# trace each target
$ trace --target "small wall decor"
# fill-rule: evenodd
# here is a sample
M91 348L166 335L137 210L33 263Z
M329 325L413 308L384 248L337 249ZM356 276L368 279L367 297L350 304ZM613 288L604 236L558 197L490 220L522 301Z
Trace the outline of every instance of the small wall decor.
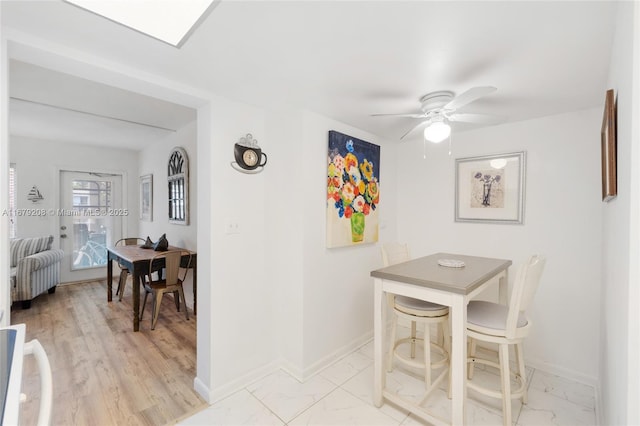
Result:
M257 142L249 132L247 135L241 138L234 146L234 156L236 161L231 163L231 166L238 171L251 174L258 173L262 171L267 162L267 154L262 151Z
M185 225L189 225L189 174L188 159L186 151L180 147L176 147L171 152L168 164L168 208L169 206L168 217L170 223Z
M44 198L37 187L37 186L34 185L29 192L27 196L27 199L32 202L37 203L44 200Z
M514 224L523 224L524 206L525 171L526 155L525 151L505 154L456 159L456 187L455 222L476 222Z
M153 221L153 174L149 174L140 177L140 214L139 219L145 221Z
M614 89L609 89L606 93L605 102L605 106L601 131L601 150L602 172L602 200L608 202L617 196L617 110Z
M380 172L380 146L334 131L329 131L327 166L327 247L331 248L368 243L378 242L378 215Z

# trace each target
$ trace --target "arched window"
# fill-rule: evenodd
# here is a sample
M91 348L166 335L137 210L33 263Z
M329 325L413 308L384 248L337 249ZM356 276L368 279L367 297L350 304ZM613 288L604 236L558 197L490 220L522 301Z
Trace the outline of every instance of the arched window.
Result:
M183 148L177 147L172 150L168 164L168 194L169 222L172 223L187 225L189 224L189 186L188 159L186 151Z

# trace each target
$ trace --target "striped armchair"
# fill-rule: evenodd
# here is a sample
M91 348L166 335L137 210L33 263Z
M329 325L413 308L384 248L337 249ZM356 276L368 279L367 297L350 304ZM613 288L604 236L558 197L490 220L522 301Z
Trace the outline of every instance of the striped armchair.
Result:
M21 302L24 309L30 308L32 299L46 291L50 293L55 292L55 288L60 281L60 266L64 251L59 249L52 249L53 236L18 239L10 240L10 277L12 302Z

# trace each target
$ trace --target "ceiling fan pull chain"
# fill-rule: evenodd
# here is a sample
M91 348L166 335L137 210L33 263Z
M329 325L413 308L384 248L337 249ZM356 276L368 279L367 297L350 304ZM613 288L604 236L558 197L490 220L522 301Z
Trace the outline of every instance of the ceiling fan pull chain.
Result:
M423 159L427 160L426 159L426 139L423 138Z
M450 133L449 138L449 150L448 155L451 156L452 152L451 147L451 143L452 137Z

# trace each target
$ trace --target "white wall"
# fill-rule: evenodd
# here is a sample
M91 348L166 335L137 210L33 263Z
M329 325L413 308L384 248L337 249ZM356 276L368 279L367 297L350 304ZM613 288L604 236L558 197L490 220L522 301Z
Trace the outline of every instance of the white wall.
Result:
M268 155L273 142L265 133L265 111L249 105L212 96L210 108L202 112L208 114L211 124L209 140L199 141L199 156L202 144L207 144L207 156L202 159L201 167L207 167L211 176L205 176L208 181L198 185L208 185L198 192L203 197L197 201L208 206L207 212L199 209L211 219L210 240L210 258L199 258L199 265L207 261L212 276L209 282L199 281L198 301L202 301L200 289L206 286L206 298L199 310L207 309L208 323L203 324L199 312L198 323L198 379L207 390L209 400L214 400L272 369L277 358L277 330L275 324L273 304L275 285L265 274L265 253L268 246L265 218L265 205L270 202L265 195L265 182L272 169L268 166L260 174L244 174L233 169L230 164L233 160L233 145L247 133L251 132ZM226 224L231 221L239 225L239 234L226 234ZM210 352L201 352L201 343L209 345ZM200 371L210 375L210 379L200 376Z
M269 183L265 184L265 223L269 224L265 231L265 238L269 243L265 245L265 274L274 289L274 296L271 301L275 323L279 361L289 372L301 378L304 367L304 350L302 342L304 338L303 305L304 282L303 259L304 232L300 232L304 227L304 195L307 190L304 176L308 157L303 136L302 110L269 111L266 122L269 141L279 141L269 143L267 153L269 157L266 175Z
M378 244L374 244L330 249L326 248L326 164L329 130L334 130L381 145L381 198L379 209L383 226L386 219L395 217L395 150L373 135L339 122L308 111L279 111L269 114L268 128L271 136L279 142L271 147L267 187L267 216L269 225L267 251L267 269L270 280L279 290L274 306L278 317L280 357L285 368L300 379L305 379L371 337L373 288L370 271L382 266ZM381 237L388 233L381 228Z
M599 397L603 424L636 424L640 423L639 392L638 330L640 318L638 306L640 302L638 294L638 247L639 243L638 192L640 188L638 173L638 151L639 147L638 122L639 81L638 72L638 6L636 2L624 2L619 4L617 22L609 75L608 87L615 90L617 97L617 155L618 197L603 206L603 239L604 249L601 304L602 314L600 341Z
M197 174L198 166L197 143L197 122L194 121L173 134L158 141L140 152L138 166L140 176L153 174L153 210L152 221L140 221L138 233L129 235L143 238L150 237L153 242L157 241L161 235L166 233L167 239L171 245L197 251L197 229L198 187ZM183 147L187 153L189 164L189 203L190 215L188 226L169 223L168 212L167 166L170 154L175 147ZM188 273L184 284L185 296L188 306L193 308L193 273ZM139 195L139 187L135 186L132 190L134 194ZM138 197L135 202L139 203Z
M423 142L415 141L402 145L398 163L398 206L398 232L400 240L409 242L414 256L445 252L511 259L513 263L510 275L511 285L515 276L515 269L531 254L540 253L547 257L546 268L530 314L535 327L525 343L525 357L530 365L595 384L597 376L597 364L600 280L601 268L600 142L601 111L594 109L454 134L452 142L453 156L447 156L448 144L427 144L427 158L423 159ZM455 158L461 158L519 151L527 151L524 225L454 223Z
M386 223L385 218L393 218L396 214L394 191L396 186L394 149L378 137L334 120L306 111L303 117L302 173L298 175L303 183L299 210L302 215L302 227L304 231L303 252L303 294L303 377L307 377L372 337L373 302L373 282L369 272L382 266L379 244L368 244L330 249L326 248L326 176L328 141L328 130L334 130L381 146L380 173L380 221ZM382 230L381 239L388 235Z
M17 209L35 208L42 209L60 209L60 170L89 171L123 174L123 188L126 199L123 199L123 207L130 207L129 215L124 217L123 231L137 233L138 223L137 179L138 155L136 151L98 147L62 142L41 140L12 136L9 144L10 161L16 164L17 184ZM17 216L18 237L27 237L53 234L55 247L59 247L60 223L57 214L48 214L40 217ZM105 276L105 271L100 269L77 272L65 273L61 276L62 282L75 281L89 277L96 278ZM27 200L26 196L33 185L36 185L44 197L43 201L35 204ZM66 254L65 259L70 262L70 254Z
M212 307L204 315L210 316L211 329L201 338L199 315L197 387L212 401L278 367L284 367L303 380L371 337L373 287L369 272L381 266L379 247L375 244L327 250L325 242L326 162L329 130L336 130L381 145L381 239L395 239L395 217L395 145L389 147L373 135L311 112L295 110L267 111L222 99L213 99L211 107L211 170L211 282L206 290ZM229 164L233 159L233 144L247 132L252 132L269 159L264 171L258 174L243 174L232 169ZM201 343L210 344L210 365L201 364ZM224 232L229 220L239 224L240 233L229 235Z

